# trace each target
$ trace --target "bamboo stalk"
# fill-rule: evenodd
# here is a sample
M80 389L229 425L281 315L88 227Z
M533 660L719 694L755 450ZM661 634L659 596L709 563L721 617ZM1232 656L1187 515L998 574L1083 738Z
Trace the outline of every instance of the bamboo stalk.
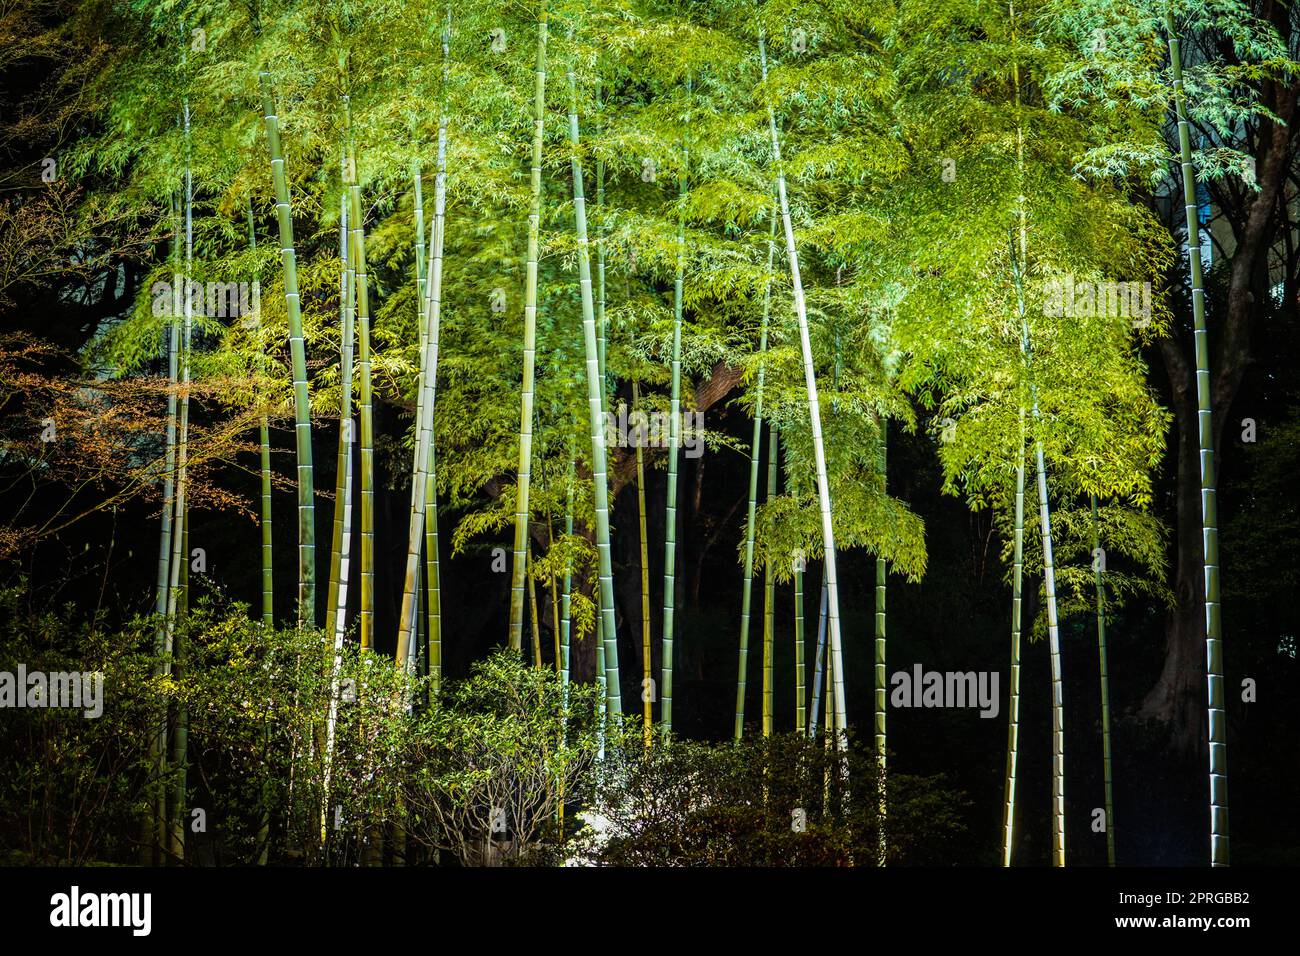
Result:
M160 677L168 671L163 657L167 650L168 620L171 598L172 526L175 509L175 478L177 434L179 358L179 332L176 321L181 311L182 277L180 272L181 230L179 205L173 192L171 199L173 222L172 258L173 262L172 303L167 325L168 389L163 505L161 515L155 601L155 612L158 617L154 648L156 659L155 676ZM158 789L143 822L144 845L141 856L142 865L152 865L165 842L166 796L161 783L166 771L167 747L167 718L165 712L160 719L157 732L150 737L151 764Z
M374 645L374 483L375 477L373 403L368 265L365 244L364 216L361 191L356 172L356 155L352 135L350 95L342 96L347 145L346 181L349 197L349 253L355 285L357 334L357 372L359 379L360 546L359 635L361 650L370 652Z
M532 546L530 541L526 552L527 588L530 613L531 639L534 663L534 668L540 671L543 666L541 650L541 636L536 593L536 582L534 574L534 567Z
M645 746L650 748L652 737L652 710L655 693L652 665L647 519L646 514L645 475L643 445L647 436L642 429L645 419L640 407L639 383L633 378L632 387L633 414L637 415L636 436L634 440L636 465L639 530L639 551L641 598L643 680L642 684L643 728Z
M663 622L661 722L669 731L672 727L673 668L676 574L677 486L678 460L681 437L681 345L686 247L685 240L685 206L688 188L689 149L683 142L683 168L679 182L676 271L674 285L674 308L671 365L671 388L665 525L664 601ZM691 90L691 81L688 77L687 96Z
M743 736L748 670L749 627L751 612L757 490L761 457L763 397L766 367L765 362L771 302L772 278L775 262L777 219L777 204L772 207L768 252L767 278L765 283L760 335L759 354L765 360L760 362L755 389L755 401L751 443L744 571L742 595L741 626L734 731L734 739L739 741Z
M571 629L571 609L572 568L570 559L566 555L561 602L561 612L560 635L562 654L561 682L566 688L570 678ZM566 539L571 538L574 524L573 511L575 469L574 457L571 450L566 494L565 533Z
M762 735L769 738L773 729L773 694L774 616L775 590L771 557L765 561L764 574L764 603L762 693ZM770 428L766 493L766 502L771 504L777 495L779 434L774 423Z
M1022 604L1025 478L1025 411L1023 406L1019 409L1020 429L1020 449L1016 469L1015 512L1013 535L1013 584L1011 626L1011 649L1009 673L1009 710L1007 754L1003 819L1003 866L1011 866L1014 843L1015 813L1017 785L1020 697L1020 649L1022 629Z
M548 9L543 1L538 14L534 98L534 112L524 318L524 333L518 466L516 488L509 641L512 649L521 649L525 576L525 553L528 543L530 517L529 500L534 410L534 380L536 345L536 318L538 294L538 267L545 104L546 56Z
M424 559L427 588L426 613L426 652L431 695L440 692L442 674L440 545L438 525L436 451L436 420L437 364L435 355L430 406L428 456L426 491ZM449 82L451 21L451 7L448 3L442 38L443 72L443 96L439 127L439 147L436 160L434 228L438 243L438 269L441 276L441 264L445 246L447 160L446 153L448 117L447 102ZM441 292L439 298L439 315L441 310Z
M823 576L821 591L818 624L818 635L815 654L814 679L807 733L810 738L815 736L817 731L822 694L823 678L823 666L825 659L826 622L827 614L827 590Z
M875 612L874 713L879 799L878 803L879 827L878 864L884 866L887 855L887 716L888 679L887 674L887 630L886 609L887 587L887 565L885 559L878 555L875 562L876 581L875 592ZM881 474L881 493L887 496L887 419L880 418L880 438L879 459Z
M1104 555L1101 544L1097 497L1094 493L1090 497L1093 531L1094 572L1096 591L1096 615L1098 642L1103 754L1105 815L1108 866L1116 866L1115 849L1114 814L1112 783L1112 759L1105 604L1103 584L1104 566Z
M416 427L417 433L413 455L411 503L405 571L397 647L397 660L405 661L417 644L415 633L418 629L417 597L420 583L420 554L427 537L426 510L429 499L431 449L434 439L433 425L436 396L436 380L440 338L443 257L445 232L445 193L446 113L444 109L440 122L438 146L438 172L435 182L435 218L426 287L427 293L422 309L421 336L424 346L421 354Z
M607 467L603 405L603 386L600 373L592 288L585 202L582 183L582 167L577 109L576 79L570 66L568 77L570 95L569 132L571 142L575 225L578 242L579 284L581 293L588 392L589 421L592 446L592 463L598 563L600 616L602 620L603 669L606 675L605 691L609 713L618 718L622 713L617 637L615 621L609 515Z
M1053 862L1055 866L1065 867L1064 727L1063 686L1050 516L1044 453L1041 438L1035 438L1035 449L1040 521L1044 562L1044 576L1052 682L1053 748L1052 801ZM1019 255L1015 243L1011 243L1011 256L1021 330L1020 350L1027 376L1032 365L1032 351L1027 316L1024 280L1028 254L1028 228L1023 194L1017 204ZM1013 71L1017 124L1016 133L1017 169L1022 181L1024 173L1024 132L1021 117L1021 99L1018 61L1013 61ZM1036 427L1041 423L1036 386L1030 378L1031 412ZM1015 40L1015 11L1013 2L1010 9Z
M798 323L811 427L825 557L824 562L828 593L829 648L831 661L830 675L838 749L847 748L845 706L839 602L831 499L818 396L804 294L786 187L774 110L769 100L766 104L777 182L777 188L790 268L795 312ZM761 28L758 40L763 84L767 79L767 60Z
M1181 51L1172 9L1166 11L1166 27L1172 72L1172 90L1177 123L1187 237L1188 261L1193 311L1196 369L1198 437L1200 466L1206 639L1210 836L1211 866L1229 865L1229 833L1225 683L1223 660L1217 509L1217 477L1213 436L1213 400L1210 381L1208 336L1202 270L1197 240L1199 236L1194 169L1189 129L1186 114Z
M315 624L315 550L314 493L311 438L310 403L306 369L305 346L299 298L293 228L287 182L269 73L261 72L259 77L276 200L276 207L288 318L295 407L295 436L297 457L299 556L298 618L300 622Z
M338 594L340 590L344 556L342 550L344 520L343 509L343 491L349 477L346 472L351 460L353 349L354 330L353 309L354 282L350 266L347 191L345 186L340 193L340 393L339 437L336 461L336 490L334 516L332 524L331 567L327 592L326 633L332 635L335 631L335 616L338 612ZM346 617L346 605L343 612Z
M260 510L262 609L263 624L268 627L274 627L273 552L272 519L272 477L268 418L264 404L259 419L260 481ZM250 250L256 252L256 236L252 200L250 195L247 213ZM254 297L259 309L256 319L259 339L259 358L264 373L266 358L262 341L260 319L260 294L255 292ZM253 279L255 290L258 283Z
M805 624L802 555L795 555L794 578L794 623L795 713L794 727L796 733L803 733L806 729L807 714L806 701Z

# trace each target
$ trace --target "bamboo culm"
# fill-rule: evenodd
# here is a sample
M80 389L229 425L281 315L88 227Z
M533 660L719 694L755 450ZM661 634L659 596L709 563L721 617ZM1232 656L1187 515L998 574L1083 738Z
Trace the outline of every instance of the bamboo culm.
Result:
M762 674L762 736L769 737L773 730L773 675L774 653L774 615L775 589L771 557L764 564L764 608ZM778 449L779 437L777 427L770 426L766 494L766 502L771 505L777 494L778 470Z
M523 371L522 375L518 467L517 471L509 633L509 644L512 649L520 651L522 639L525 577L525 554L528 544L530 517L529 493L530 489L534 409L534 383L536 344L536 318L538 295L538 266L544 132L547 28L548 12L544 2L538 14L536 50L533 132L523 338Z
M1179 143L1179 153L1187 235L1188 265L1192 299L1196 369L1198 438L1200 458L1204 601L1206 638L1209 795L1210 862L1213 867L1229 865L1229 830L1225 685L1222 642L1216 476L1208 336L1202 269L1199 252L1199 229L1195 178L1189 129L1186 115L1180 43L1172 10L1166 13L1166 28L1172 71L1172 88Z
M818 396L804 294L782 163L775 114L769 101L767 108L773 160L776 169L778 198L784 230L791 277L795 313L798 323L809 411L823 540L825 573L828 592L828 616L831 694L833 704L838 748L847 749L846 721L840 617L831 498ZM758 40L763 83L767 81L767 59L762 31Z
M755 387L755 401L751 445L742 602L734 733L734 739L738 741L743 738L748 669L749 628L751 613L757 494L761 456L763 397L768 328L771 306L772 276L775 264L777 218L777 206L774 202L772 209L768 253L767 279L765 283L759 347L760 361Z
M671 365L671 385L665 525L663 635L661 670L661 721L666 729L671 730L672 724L674 637L675 623L676 554L678 462L681 437L681 346L686 248L685 237L685 208L688 186L689 150L683 144L683 168L679 183L676 269L674 285L674 308ZM688 97L692 85L688 79Z
M1115 866L1115 828L1112 782L1112 762L1106 622L1103 578L1105 571L1105 554L1101 543L1097 496L1090 495L1093 531L1093 564L1096 592L1096 617L1098 641L1104 784L1104 802L1108 866Z
M603 384L601 380L591 277L590 256L582 173L577 105L576 79L571 69L568 74L570 98L569 131L571 146L575 227L578 243L579 282L582 306L590 431L591 435L593 484L598 561L599 603L602 626L600 641L603 648L603 666L608 714L619 718L622 712L617 635L615 623L609 514L607 461L603 407Z
M1025 411L1022 405L1019 411L1020 431L1019 457L1017 463L1014 511L1011 631L1011 647L1009 673L1009 704L1006 773L1004 792L1003 827L1003 866L1011 866L1014 843L1015 813L1017 787L1020 695L1020 649L1022 629L1022 596L1024 557L1025 449Z
M301 623L315 624L315 553L314 488L311 441L310 402L307 380L305 346L300 305L292 217L276 112L268 73L262 72L259 77L275 193L276 209L289 329L295 412L295 439L297 458L299 559L298 618Z

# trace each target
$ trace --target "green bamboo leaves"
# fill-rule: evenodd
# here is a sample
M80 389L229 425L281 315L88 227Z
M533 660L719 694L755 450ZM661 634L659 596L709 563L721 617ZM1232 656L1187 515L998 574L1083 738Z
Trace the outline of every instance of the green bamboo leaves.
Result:
M259 73L265 125L275 193L275 201L289 325L289 340L292 365L295 417L295 440L297 457L299 557L298 566L298 619L312 625L315 617L315 551L314 486L311 439L310 402L307 379L305 346L299 297L295 247L290 201L279 134L279 126L268 72Z

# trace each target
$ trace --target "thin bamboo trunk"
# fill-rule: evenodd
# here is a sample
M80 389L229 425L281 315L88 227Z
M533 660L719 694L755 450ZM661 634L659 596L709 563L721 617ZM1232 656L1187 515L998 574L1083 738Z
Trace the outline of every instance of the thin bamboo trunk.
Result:
M755 401L751 445L744 569L742 597L741 626L734 731L734 739L738 741L743 738L748 669L749 628L751 612L757 490L761 455L763 396L768 327L771 303L772 276L775 264L777 207L775 203L772 209L768 253L767 277L765 284L760 334L759 353L761 357L755 388Z
M188 719L187 710L183 701L177 703L175 725L172 736L171 762L175 775L170 803L171 812L169 829L169 854L173 863L184 863L186 858L185 822L188 817L187 796L188 766L187 762L188 740ZM181 681L184 677L187 625L174 632L172 676L174 681ZM187 618L188 604L188 561L183 558L181 590L185 604L180 613L181 618ZM189 535L188 530L189 516L188 511L178 519L183 527L182 538L184 554L188 554Z
M1039 440L1036 444L1036 458L1040 519L1044 557L1044 583L1047 601L1049 644L1051 664L1053 715L1053 859L1056 866L1065 866L1064 734L1063 721L1063 684L1055 585L1055 574L1052 553L1052 538L1043 445ZM1038 408L1036 400L1033 407L1034 415L1038 419Z
M372 650L374 645L374 487L375 483L373 405L368 267L365 246L363 209L360 186L356 181L355 154L351 139L350 105L344 96L348 133L348 181L350 210L349 221L349 251L356 288L358 347L360 441L359 445L361 533L360 562L360 604L358 617L360 644L363 651Z
M1009 712L1003 822L1003 866L1011 866L1014 841L1018 754L1020 702L1020 649L1022 629L1022 605L1025 478L1025 411L1022 405L1019 412L1020 422L1020 452L1016 470L1015 511L1013 534L1013 586L1011 624L1011 655L1009 673Z
M806 707L805 623L802 559L797 555L794 570L794 656L795 678L795 716L794 727L796 733L804 733L806 729L807 712Z
M1094 572L1096 591L1096 615L1098 642L1103 755L1105 815L1108 866L1116 866L1115 851L1114 814L1112 784L1112 763L1106 622L1103 582L1104 568L1104 553L1101 545L1097 498L1095 494L1091 496L1093 535Z
M598 364L602 390L606 387L606 353L607 349L605 264L606 254L604 239L605 215L605 170L603 160L598 158L596 162L596 204L598 209L596 254L597 262L596 316L598 340ZM601 86L598 78L596 85L596 110L603 132L603 111L601 97Z
M431 448L434 438L433 428L440 332L443 255L445 224L445 191L446 113L444 108L440 121L438 147L438 172L435 182L435 214L432 245L426 284L427 294L422 307L421 337L424 347L421 354L416 423L417 432L413 456L411 504L403 593L397 645L397 659L404 662L416 646L418 629L417 596L420 586L420 556L427 537L426 511L429 499Z
M679 205L677 229L677 253L674 289L674 308L671 365L671 388L665 526L665 543L661 710L661 721L666 729L671 730L672 721L676 570L677 490L678 457L681 438L681 345L686 247L685 242L685 206L688 187L689 150L683 143L683 168L679 185ZM687 89L689 97L692 82L688 79Z
M561 682L566 688L570 678L571 629L571 610L572 568L570 560L566 557L561 602L561 612L560 635L562 654ZM565 523L565 539L571 538L574 524L573 509L575 471L574 456L571 451L566 494Z
M569 131L571 144L575 227L578 243L579 283L581 293L588 392L589 419L592 447L592 463L598 563L600 616L602 620L603 667L606 677L605 693L610 714L618 718L622 714L617 637L615 622L612 571L603 395L592 291L589 244L582 176L575 76L570 68L568 75L570 94Z
M794 307L798 324L812 436L824 548L824 563L828 594L829 651L831 660L830 675L838 749L847 748L846 720L840 617L832 507L818 396L804 294L787 194L774 109L768 101L767 110L774 163L777 173L777 189L791 274ZM767 62L763 36L760 30L759 47L763 83L767 81Z
M534 664L535 669L540 671L543 666L541 650L541 636L536 594L536 582L534 574L534 567L532 546L530 541L526 551L527 588L530 613L530 630Z
M764 563L764 600L762 660L761 709L761 736L768 737L772 734L773 713L774 608L775 592L771 559ZM774 424L770 429L768 455L768 466L765 501L770 503L776 494L778 459L778 432Z
M534 410L534 378L536 347L536 318L538 295L538 266L545 108L546 54L548 10L544 1L538 14L534 95L534 111L524 318L523 366L513 552L509 643L513 650L521 649L525 576L525 554L528 544L530 516L529 500Z
M277 117L268 73L262 72L259 76L267 138L274 184L288 320L295 407L295 434L297 458L299 555L298 619L302 623L315 624L315 549L314 494L311 437L310 404L291 212Z
M327 719L327 731L323 765L323 785L321 797L321 837L322 849L327 846L327 829L331 796L333 761L336 743L338 706L340 702L342 655L346 630L346 612L352 538L353 487L352 450L353 441L350 427L344 435L343 487L339 505L342 516L340 545L338 551L341 557L337 578L338 586L335 595L336 606L332 609L333 627L329 709ZM351 335L351 321L350 316L344 328L345 338Z
M264 404L259 419L260 473L261 486L260 506L262 613L263 624L268 627L274 627L273 550L272 521L272 479L269 432L269 422ZM261 345L260 306L260 294L256 290L253 297L259 311L255 317L259 339L259 360L265 373L265 352ZM248 210L248 227L250 250L256 252L256 236L251 195ZM258 283L255 278L253 282L255 291Z
M1172 70L1173 99L1177 122L1187 238L1189 273L1193 310L1200 461L1206 637L1210 834L1210 865L1226 867L1229 863L1229 833L1225 683L1223 664L1215 452L1213 445L1212 408L1208 338L1202 270L1199 252L1199 236L1194 167L1185 104L1180 44L1172 11L1166 12L1166 27Z
M809 720L806 733L810 738L815 736L818 724L823 682L823 667L825 656L827 606L828 597L824 577L823 577L820 600L818 630L814 668L814 679Z
M340 218L339 241L340 263L340 392L339 437L336 461L336 492L332 531L330 579L327 590L326 633L331 636L335 633L339 590L347 585L342 580L343 566L344 488L349 478L347 470L350 466L353 422L352 415L353 341L354 337L353 302L354 287L352 271L350 267L348 213L349 199L345 185L340 194ZM343 613L346 618L346 604Z
M187 467L190 400L189 396L193 310L193 185L190 161L190 112L187 102L182 106L186 155L184 212L185 247L184 313L182 335L180 415L177 459L176 512L173 521L172 587L168 611L167 650L171 657L171 674L174 681L183 677L184 631L175 629L177 618L188 613L188 515L187 500L188 482ZM170 806L168 851L173 862L183 862L185 851L182 818L185 812L186 782L187 720L183 704L177 704L170 762L175 770Z
M437 366L435 361L431 393L426 494L424 559L427 591L426 608L426 653L430 695L440 692L442 675L440 542L438 528L435 417L436 405ZM440 276L442 255L445 250L446 190L447 167L446 152L448 117L447 101L450 64L451 8L448 4L442 38L443 72L443 96L439 127L439 148L436 161L435 188L435 233L438 243ZM441 292L439 298L439 316L441 309Z
M162 659L167 649L169 626L167 622L171 602L172 526L175 509L175 479L177 434L179 355L179 332L176 319L180 315L183 280L180 272L181 230L179 207L174 192L171 199L174 228L172 248L173 272L172 303L167 325L168 383L166 441L163 504L161 516L155 602L155 612L158 617L154 649L156 659L155 676L160 677L167 671ZM157 863L156 855L165 844L166 796L161 783L166 772L167 720L165 713L161 716L157 732L150 737L151 762L158 789L151 805L145 816L141 862L145 865Z
M1044 576L1052 682L1053 746L1052 801L1053 861L1055 866L1065 867L1064 729L1063 686L1049 503L1044 453L1041 439L1035 439L1035 450L1044 568ZM1021 324L1020 348L1027 375L1032 364L1032 350L1026 308L1024 284L1028 253L1028 224L1022 196L1018 204L1019 255L1012 243L1013 275ZM1024 131L1021 116L1021 98L1018 62L1013 62L1016 120L1016 149L1018 174L1024 182ZM1030 378L1031 412L1036 427L1041 423L1036 386ZM1010 12L1015 37L1015 10L1012 2Z
M887 833L887 702L888 687L887 666L887 630L886 609L887 587L887 564L883 557L877 556L875 563L876 578L875 595L875 661L874 666L875 688L874 714L879 798L878 802L879 828L878 865L885 865L888 850ZM880 443L879 456L882 494L887 495L887 420L882 417L880 423Z
M649 570L648 561L648 540L646 508L644 453L642 448L647 434L641 430L644 416L639 407L640 403L639 384L634 378L632 385L633 413L636 417L635 453L637 486L642 634L642 658L643 676L642 687L643 731L645 746L650 747L652 736L653 702L656 695L652 673Z

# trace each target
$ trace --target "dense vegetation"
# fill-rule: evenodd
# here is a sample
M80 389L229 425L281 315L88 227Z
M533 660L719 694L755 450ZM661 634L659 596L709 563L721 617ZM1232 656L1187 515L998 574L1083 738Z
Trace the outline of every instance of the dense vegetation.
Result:
M1294 322L1299 304L1296 15L1281 3L1240 0L979 0L438 3L23 0L7 10L5 173L14 193L0 220L4 625L0 670L103 672L107 695L99 719L35 709L3 714L0 737L19 768L0 792L0 833L22 861L617 864L1229 862L1228 780L1243 780L1247 860L1294 853L1296 826L1281 819L1298 771L1275 748L1296 736L1296 507L1285 486L1298 461ZM914 665L999 678L992 721L948 700L915 712L897 684Z

